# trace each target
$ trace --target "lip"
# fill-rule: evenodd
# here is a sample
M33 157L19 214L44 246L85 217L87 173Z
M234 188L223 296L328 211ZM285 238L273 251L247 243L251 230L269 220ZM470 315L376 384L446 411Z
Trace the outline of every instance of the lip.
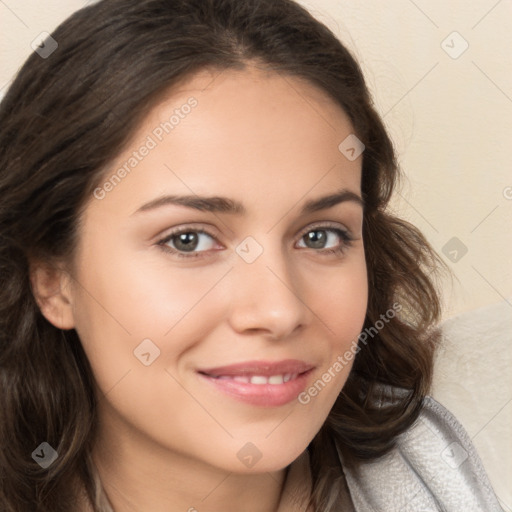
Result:
M252 405L264 407L276 407L284 405L294 400L306 387L309 377L313 370L313 366L302 361L294 360L285 360L280 362L254 361L197 371L200 378L217 390L235 399ZM281 384L256 384L241 382L229 379L219 379L218 376L227 376L231 377L253 375L269 376L289 373L298 375L294 378Z
M206 369L198 369L199 373L214 377L223 376L232 376L255 375L269 376L288 373L295 374L300 374L312 369L313 365L307 363L296 359L288 359L276 362L268 361L249 361L225 366Z

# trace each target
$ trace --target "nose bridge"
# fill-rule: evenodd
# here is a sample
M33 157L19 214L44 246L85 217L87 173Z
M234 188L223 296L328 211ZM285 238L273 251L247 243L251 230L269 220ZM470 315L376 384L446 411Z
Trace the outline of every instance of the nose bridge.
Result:
M269 331L276 337L283 337L292 332L299 326L309 322L309 311L301 296L300 283L290 260L279 244L259 243L251 236L236 247L238 255L232 277L234 284L231 320L232 326L238 331L259 329Z

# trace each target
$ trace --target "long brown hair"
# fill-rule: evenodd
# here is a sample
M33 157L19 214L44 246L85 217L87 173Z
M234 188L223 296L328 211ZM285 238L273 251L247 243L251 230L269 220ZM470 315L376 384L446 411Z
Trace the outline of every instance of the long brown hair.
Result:
M359 345L353 369L325 423L309 446L313 484L312 503L316 512L337 511L343 467L332 456L338 446L345 464L381 456L393 446L394 440L416 420L430 384L435 343L431 332L440 315L440 302L432 274L442 264L421 233L412 225L391 215L386 208L399 174L393 146L374 107L358 64L333 33L292 0L103 0L72 15L51 34L59 46L47 59L33 52L21 69L0 105L0 477L0 504L3 512L73 511L77 480L87 492L96 512L101 510L95 501L98 490L87 458L95 435L96 413L92 372L75 330L59 330L43 318L30 287L29 260L36 258L50 263L72 258L81 211L109 165L130 139L145 115L165 92L200 69L242 69L249 61L287 75L306 79L336 101L350 117L356 135L366 146L363 156L362 191L365 202L363 234L369 279L369 300L364 330L373 328L371 339ZM47 469L40 468L30 454L44 440L58 452L58 459ZM404 389L385 407L375 398L384 385ZM398 302L401 306L381 329L375 329L376 322Z

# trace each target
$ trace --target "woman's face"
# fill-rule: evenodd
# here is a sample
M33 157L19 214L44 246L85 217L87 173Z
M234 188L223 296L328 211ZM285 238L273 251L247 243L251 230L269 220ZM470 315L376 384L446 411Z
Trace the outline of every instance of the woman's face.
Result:
M131 143L108 170L85 208L69 295L73 321L91 365L100 392L99 411L101 430L168 456L172 454L233 472L268 471L283 468L301 454L323 424L349 373L351 362L338 363L347 350L351 350L363 324L367 303L367 278L362 236L361 173L362 158L346 147L354 130L345 113L319 90L295 78L250 68L244 71L202 72L177 89L150 112ZM291 365L267 366L292 360Z

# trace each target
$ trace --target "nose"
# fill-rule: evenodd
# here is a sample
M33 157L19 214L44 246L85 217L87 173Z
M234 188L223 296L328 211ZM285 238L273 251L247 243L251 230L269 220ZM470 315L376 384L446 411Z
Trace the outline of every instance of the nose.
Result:
M302 289L300 277L280 249L271 252L268 248L253 262L249 264L241 258L236 259L235 267L231 273L230 308L229 321L232 328L239 333L259 333L276 340L284 338L303 328L311 322L312 312Z

